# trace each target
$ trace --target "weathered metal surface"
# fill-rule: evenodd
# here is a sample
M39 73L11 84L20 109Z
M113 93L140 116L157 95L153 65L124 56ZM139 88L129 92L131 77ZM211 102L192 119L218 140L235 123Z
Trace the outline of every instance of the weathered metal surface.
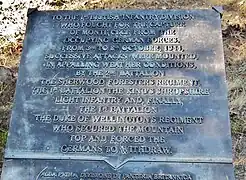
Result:
M15 179L22 180L46 180L50 179L55 180L102 180L100 179L109 180L235 180L233 176L233 169L232 164L221 164L199 163L174 163L152 162L129 162L118 170L114 169L104 162L100 161L91 161L69 160L31 160L11 159L6 161L2 177L5 180L11 180Z
M106 11L102 10L92 11L51 11L45 12L33 11L28 14L29 18L22 57L20 65L15 99L5 157L9 159L15 158L46 159L48 164L53 159L65 159L96 160L98 164L107 162L112 168L128 167L136 162L136 166L150 162L151 166L165 166L163 162L177 162L182 163L178 167L186 166L181 162L192 163L232 163L232 154L226 83L220 22L220 13L212 10L128 10ZM200 167L213 167L217 165L204 165ZM220 165L227 168L232 165Z

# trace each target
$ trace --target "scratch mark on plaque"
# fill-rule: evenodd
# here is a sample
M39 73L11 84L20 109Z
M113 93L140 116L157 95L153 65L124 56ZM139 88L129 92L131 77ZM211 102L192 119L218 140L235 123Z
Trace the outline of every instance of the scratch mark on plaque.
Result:
M39 176L48 168L48 166L46 167L42 170L40 171L35 180L38 180Z
M52 79L56 78L59 73L59 72L53 76Z

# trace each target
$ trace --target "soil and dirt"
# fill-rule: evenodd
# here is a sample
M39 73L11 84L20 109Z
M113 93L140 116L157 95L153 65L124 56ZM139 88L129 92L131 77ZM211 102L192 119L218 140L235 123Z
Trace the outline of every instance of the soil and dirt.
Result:
M78 9L151 9L191 9L210 8L215 5L222 5L224 9L222 22L224 51L229 94L228 93L230 115L232 131L235 173L238 180L246 180L246 0L187 0L183 1L173 0L90 0L0 0L0 161L2 158L4 146L6 142L8 126L15 89L15 85L17 77L18 66L22 49L22 44L27 18L26 14L29 7L37 7L41 10Z

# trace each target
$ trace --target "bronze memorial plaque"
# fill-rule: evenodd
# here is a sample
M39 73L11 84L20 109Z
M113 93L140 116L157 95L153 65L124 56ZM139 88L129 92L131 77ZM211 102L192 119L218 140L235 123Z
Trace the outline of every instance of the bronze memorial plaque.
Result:
M220 13L214 9L202 10L105 10L83 11L30 11L28 15L28 22L19 72L15 98L5 155L5 159L2 180L27 180L31 179L40 180L57 179L72 180L126 179L181 180L234 180L232 161L232 151L224 59L222 42Z

